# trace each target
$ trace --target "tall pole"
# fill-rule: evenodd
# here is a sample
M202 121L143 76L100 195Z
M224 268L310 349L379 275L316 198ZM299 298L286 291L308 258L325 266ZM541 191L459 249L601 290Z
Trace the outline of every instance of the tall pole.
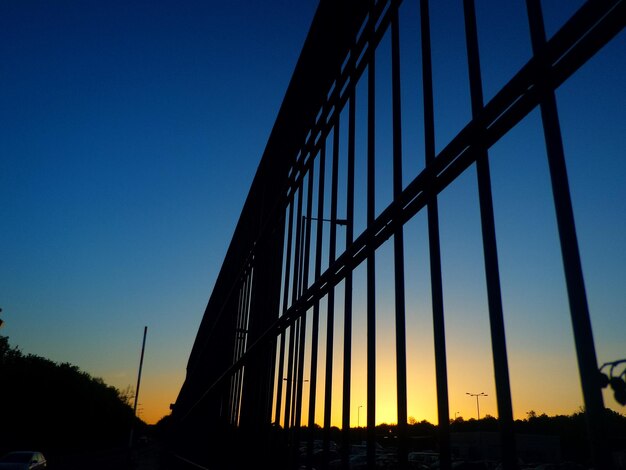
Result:
M472 396L476 397L477 410L477 414L478 420L477 419L478 433L478 451L481 456L482 454L482 444L480 428L480 416L479 401L479 397L484 396L489 396L483 392L476 394L466 392L466 394Z
M478 422L480 419L479 400L479 397L482 396L489 396L483 392L479 393L480 394L475 394L467 392L465 394L476 397L477 410Z
M129 447L132 447L133 439L134 427L137 408L139 391L144 354L147 331L147 326L145 326L144 329L143 339L140 360L137 383L134 400L133 415L133 420L131 424L131 428L129 442Z
M478 395L476 395L477 411L477 418L479 422L480 419L479 402L479 400Z

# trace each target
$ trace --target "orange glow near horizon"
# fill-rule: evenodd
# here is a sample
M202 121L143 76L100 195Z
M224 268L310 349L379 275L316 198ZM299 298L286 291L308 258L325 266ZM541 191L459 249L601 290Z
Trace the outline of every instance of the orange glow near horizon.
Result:
M558 361L538 366L532 357L528 360L511 364L511 371L525 370L530 378L533 373L537 381L546 380L543 387L536 386L533 380L518 381L516 374L512 373L512 392L514 419L526 419L529 411L551 415L569 415L580 410L583 402L575 369L564 371ZM466 420L477 418L477 412L482 419L488 415L498 417L494 378L486 372L478 376L467 372L475 365L471 360L465 363L449 364L449 419L460 417ZM408 390L407 417L418 422L424 420L438 425L435 377L434 373L429 377L408 377ZM377 369L376 404L376 424L397 424L397 398L395 358L389 357L385 363L380 362ZM353 366L350 422L352 427L367 425L366 377L365 370L358 361ZM341 427L342 417L342 386L340 369L333 381L331 425ZM324 405L324 381L323 376L318 380L315 423L323 427ZM305 382L303 401L302 425L306 425L308 420L308 382ZM488 383L486 387L466 387L463 383ZM487 395L479 397L478 410L475 396L467 395L482 392ZM621 413L607 398L607 405Z
M169 404L175 402L180 388L179 382L172 377L163 375L151 378L141 385L140 392L139 401L142 405L142 412L137 414L141 419L148 424L155 424L162 418L170 414Z
M184 374L177 372L175 374L157 373L155 374L150 371L143 371L148 372L142 375L139 392L137 408L137 416L145 422L150 425L156 424L161 418L170 414L169 405L175 402L183 382ZM128 385L120 378L113 378L110 384L120 390L124 390ZM131 408L135 402L131 399ZM134 391L136 383L132 385Z
M509 346L509 366L514 419L526 419L529 411L551 415L570 415L580 410L583 404L572 338L568 336L570 351L561 344L537 344L538 337L522 338L511 335ZM448 330L447 364L449 407L449 418L477 419L479 412L481 418L488 416L498 417L497 404L488 323L482 333L475 331L476 322L469 319ZM420 333L413 318L407 321L407 416L409 421L438 423L437 399L433 343L428 339L430 325ZM376 424L394 424L398 421L397 406L395 332L393 322L380 326L377 342L376 391ZM367 426L367 398L366 339L359 320L355 319L353 331L350 418L350 427ZM336 315L333 372L331 426L342 427L343 333L341 316ZM324 321L320 321L315 423L323 427L324 413L325 359L326 350ZM305 370L305 377L301 424L306 425L308 421L309 387L309 373ZM614 401L607 395L605 405L621 413ZM305 348L305 364L310 364L310 338ZM471 394L486 393L478 399ZM312 326L308 318L307 331ZM529 342L534 344L534 348L528 347ZM549 333L537 332L538 336Z

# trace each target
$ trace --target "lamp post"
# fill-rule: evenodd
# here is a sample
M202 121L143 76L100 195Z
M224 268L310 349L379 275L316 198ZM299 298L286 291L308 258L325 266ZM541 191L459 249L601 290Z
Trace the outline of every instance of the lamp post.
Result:
M303 215L302 214L302 219L314 220L318 221L333 222L337 224L338 225L347 226L348 222L347 219L330 219L322 218L310 217Z
M306 232L310 229L310 221L329 222L331 223L331 229L335 230L336 235L336 224L348 228L348 220L344 219L334 218L335 219L324 218L310 217L306 215L301 215L301 231L300 236L298 241L300 245L300 252L296 256L304 258L305 250L309 250L308 244L305 248L304 244L310 242L310 238L308 237Z
M292 406L292 410L295 409L296 403L295 405L298 390L303 394L303 387L304 383L309 382L309 379L299 380L295 378L290 379L286 377L283 377L283 381L287 382L289 385L288 390L290 390L291 395L289 398L289 403L294 403ZM289 425L295 426L296 420L296 415L294 411L291 411L289 420L291 424ZM291 384L293 384L293 388L291 388Z
M475 394L467 392L465 393L470 396L476 397L477 411L478 420L477 421L478 431L477 436L478 434L478 452L481 457L482 455L482 440L480 426L480 418L479 401L479 397L484 396L489 396L483 392L476 394Z
M131 427L129 441L129 448L133 448L133 439L135 420L137 416L137 410L139 391L142 370L144 355L146 339L147 331L147 326L145 326L144 329L140 360L139 367L136 390L135 391L134 403L133 412L133 420L131 423Z
M465 394L476 397L477 410L478 422L480 419L479 400L479 397L484 396L489 396L483 392L479 393L480 394L475 394L467 392Z

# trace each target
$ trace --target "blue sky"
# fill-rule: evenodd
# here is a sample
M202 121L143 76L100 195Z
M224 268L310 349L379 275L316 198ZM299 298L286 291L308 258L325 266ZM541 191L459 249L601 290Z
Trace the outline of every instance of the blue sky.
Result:
M144 324L148 331L142 390L146 393L159 383L169 389L160 411L164 414L177 395L193 340L240 212L316 8L317 1L226 2L120 1L26 1L0 2L0 216L0 304L6 324L1 332L24 351L75 364L117 386L135 385Z
M189 351L317 5L317 1L78 1L2 0L0 6L0 304L6 324L1 332L24 351L74 364L120 389L135 384L144 325L149 326L140 401L149 422L167 413L181 386ZM562 409L548 401L534 401L527 391L555 379L576 390L561 411L574 411L580 400L540 120L536 110L491 149L492 175L514 400L518 412ZM626 165L625 161L626 43L624 32L557 91L557 96L599 361L615 360L626 355L620 326L626 316ZM472 413L474 403L462 393L486 391L493 397L488 341L485 303L475 173L471 168L440 198L444 287L449 336L451 388L461 392L451 397L451 410ZM433 40L437 145L439 151L470 117L461 2L432 2ZM531 56L524 3L478 1L477 5L485 101ZM409 354L432 355L427 272L410 270L427 256L423 213L407 226L407 273L408 314ZM407 23L402 32L404 121L404 145L405 184L423 167L419 55L416 48L419 31ZM549 37L582 2L544 2ZM379 92L378 155L389 151L387 91ZM380 160L379 208L390 199L389 161ZM409 383L410 390L425 390L423 401L431 409L435 390ZM402 7L414 19L418 9L408 0ZM386 82L381 53L378 87ZM484 404L486 412L495 413L495 399ZM481 372L468 377L468 361ZM364 208L357 208L357 226L364 216ZM434 420L417 404L412 410ZM381 331L390 324L381 312ZM414 377L433 372L410 370ZM495 19L511 18L504 27Z

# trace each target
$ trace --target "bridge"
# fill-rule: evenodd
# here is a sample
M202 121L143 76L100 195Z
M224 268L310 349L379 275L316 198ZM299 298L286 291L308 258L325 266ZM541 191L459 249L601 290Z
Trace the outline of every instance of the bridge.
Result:
M588 1L570 14L553 34L547 33L540 0L526 0L523 18L499 18L498 28L506 28L515 21L524 23L530 50L528 58L487 94L488 68L483 66L479 37L481 33L473 0L459 2L463 50L457 50L466 67L461 79L469 93L468 104L459 104L460 127L448 136L438 134L441 116L450 111L439 108L436 90L441 76L432 67L442 52L433 46L432 35L451 27L431 13L436 3L387 0L321 0L316 12L205 311L188 361L186 378L172 410L172 430L167 445L173 462L181 468L286 468L353 468L357 447L363 458L359 468L380 468L382 451L376 428L383 387L392 387L395 415L389 468L412 468L411 454L416 448L408 434L413 386L410 372L416 361L432 361L433 374L426 386L435 392L437 435L431 446L442 469L452 469L451 402L450 343L446 330L458 319L444 307L446 285L441 200L471 174L476 187L479 210L474 218L480 231L477 276L483 280L487 334L498 421L497 440L502 469L518 468L519 441L515 435L511 376L495 213L498 202L491 173L497 146L533 115L537 124L534 141L546 163L565 292L576 366L586 418L587 442L594 469L612 468L603 419L605 406L581 260L556 91L620 35L626 16L624 1ZM429 322L425 326L433 352L425 358L411 354L412 337L407 331L416 266L406 260L417 242L413 234L418 222L424 255L419 267L426 280ZM382 348L392 349L394 361L381 370ZM414 21L417 41L409 43L405 28ZM408 119L408 108L419 105L415 120ZM420 74L407 79L408 67L415 67ZM408 154L421 157L408 164Z

